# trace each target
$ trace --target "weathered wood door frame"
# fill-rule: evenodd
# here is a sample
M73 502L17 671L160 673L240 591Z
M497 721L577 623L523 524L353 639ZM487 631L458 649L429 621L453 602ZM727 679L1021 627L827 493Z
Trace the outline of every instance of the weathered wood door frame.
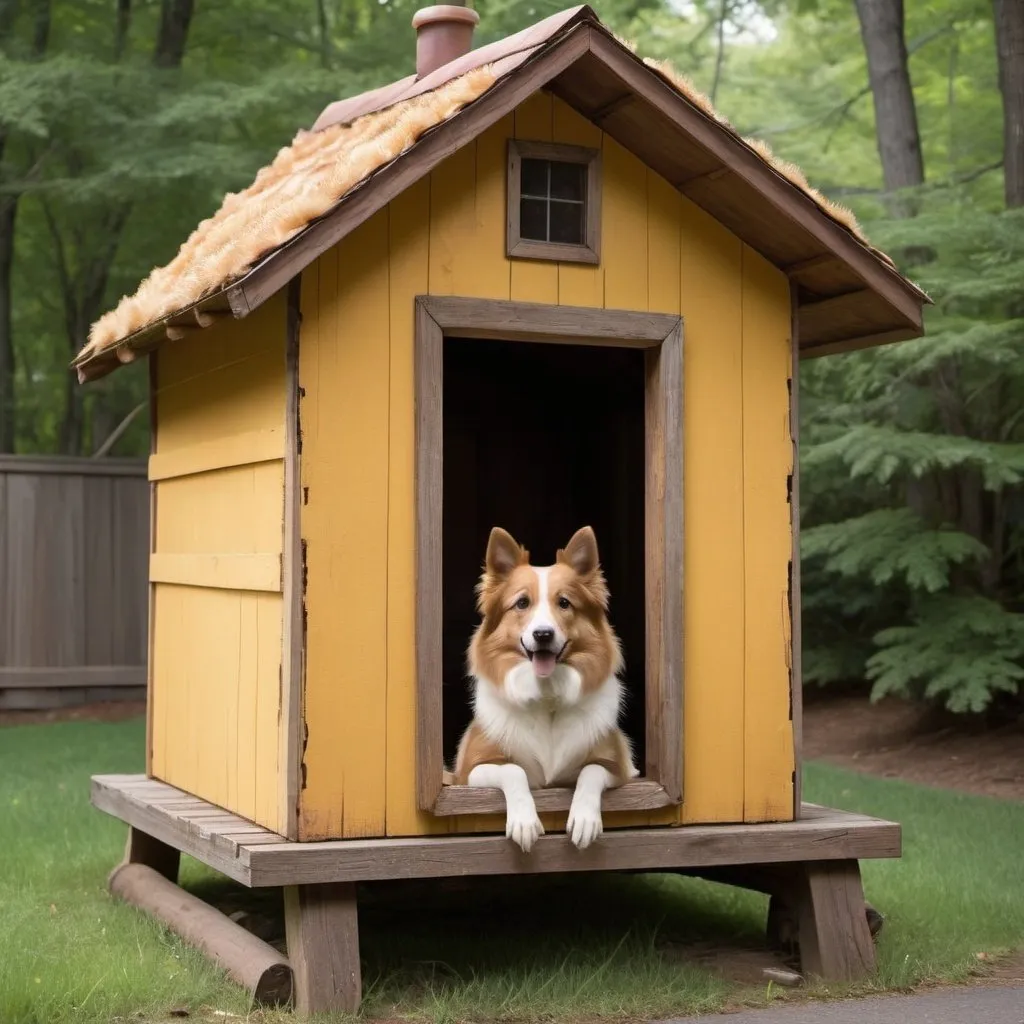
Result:
M564 344L605 345L645 349L645 448L646 762L642 777L606 794L605 810L646 810L678 804L682 801L683 663L683 324L680 316L660 314L455 297L418 296L415 301L416 531L417 796L419 808L440 815L504 812L504 799L499 791L443 784L442 719L442 644L443 342L445 337ZM545 789L535 793L538 811L569 810L571 789Z

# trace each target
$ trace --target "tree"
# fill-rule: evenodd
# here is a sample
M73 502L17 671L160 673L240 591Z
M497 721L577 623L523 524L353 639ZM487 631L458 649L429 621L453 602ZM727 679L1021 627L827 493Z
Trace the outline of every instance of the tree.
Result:
M893 193L918 186L924 182L924 165L916 110L909 70L907 49L904 34L904 15L903 0L855 0L867 62L871 92L874 105L878 148L886 191ZM905 196L893 197L890 207L895 216L906 216L914 212L914 203Z
M1008 208L1024 207L1024 4L1017 0L993 0L995 30L999 69L999 83L1003 101L1004 171L1005 202Z

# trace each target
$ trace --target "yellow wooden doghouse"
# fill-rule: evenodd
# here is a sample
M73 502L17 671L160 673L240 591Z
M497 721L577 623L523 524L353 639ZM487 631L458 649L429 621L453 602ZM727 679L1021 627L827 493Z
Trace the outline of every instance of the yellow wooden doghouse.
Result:
M153 530L147 776L94 779L94 802L132 825L127 869L175 871L174 849L189 851L249 885L286 885L298 1006L352 1005L358 998L358 968L324 988L309 965L323 920L355 929L353 883L381 877L604 868L686 869L722 877L722 866L798 864L741 876L789 905L813 907L800 944L808 968L848 977L871 965L856 858L899 855L899 826L800 805L799 583L796 559L795 360L919 336L926 297L861 237L851 216L810 189L798 171L740 136L670 70L641 60L612 36L587 6L570 9L505 40L470 51L474 12L442 6L418 14L418 74L332 106L183 245L177 257L98 323L74 365L86 381L151 352ZM448 786L442 771L469 713L462 658L475 621L473 590L491 525L508 527L543 562L585 521L595 526L612 592L612 618L626 646L627 726L640 750L643 778L605 796L605 835L593 850L575 851L562 834L569 792L539 793L549 833L528 857L504 840L501 793ZM847 912L844 937L829 936L828 915Z

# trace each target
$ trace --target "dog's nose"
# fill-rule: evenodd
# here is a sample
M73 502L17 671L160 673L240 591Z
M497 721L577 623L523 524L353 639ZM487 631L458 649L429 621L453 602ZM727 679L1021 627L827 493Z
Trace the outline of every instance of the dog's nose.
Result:
M533 629L533 639L539 644L549 644L554 638L554 630L551 628L544 627L542 628Z

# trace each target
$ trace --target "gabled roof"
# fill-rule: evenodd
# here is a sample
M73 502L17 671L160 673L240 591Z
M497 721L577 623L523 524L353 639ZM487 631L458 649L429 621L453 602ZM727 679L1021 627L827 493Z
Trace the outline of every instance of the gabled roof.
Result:
M774 158L766 145L743 139L686 80L665 65L643 61L604 27L587 5L561 12L511 37L472 51L419 80L414 76L329 106L310 130L302 130L245 191L228 195L220 209L196 229L169 264L153 271L137 290L93 325L89 341L74 361L80 380L97 378L139 355L226 315L245 316L366 219L541 88L547 88L593 122L797 282L800 351L815 355L920 336L925 293L898 273L889 258L868 244L851 213L813 190L796 167Z

